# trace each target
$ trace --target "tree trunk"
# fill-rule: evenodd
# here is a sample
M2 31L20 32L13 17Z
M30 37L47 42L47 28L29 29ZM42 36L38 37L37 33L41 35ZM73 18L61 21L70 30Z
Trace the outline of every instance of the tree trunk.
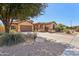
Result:
M10 30L9 26L5 25L4 24L5 28L5 32L8 33L9 33L9 28Z
M13 21L13 18L10 22L10 18L8 19L3 19L2 21L5 27L5 32L8 33L9 33L11 26L11 25Z
M10 28L9 21L6 21L9 19L4 20L2 21L5 27L5 32L8 33L9 33Z

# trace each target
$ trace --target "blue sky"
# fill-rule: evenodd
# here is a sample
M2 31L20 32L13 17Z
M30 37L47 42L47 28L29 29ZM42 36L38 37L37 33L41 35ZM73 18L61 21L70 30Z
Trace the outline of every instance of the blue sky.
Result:
M45 10L44 14L36 18L31 19L35 22L45 22L56 21L58 23L62 23L62 24L70 26L71 25L71 21L72 21L72 25L79 25L79 4L75 3L68 3L70 4L66 3L49 3L47 8ZM0 22L0 24L1 24L1 23Z
M70 4L66 3L59 3L61 4L57 3L58 4L54 3L49 3L47 8L45 9L45 13L42 15L38 17L33 19L35 23L36 22L44 22L57 21L55 22L60 23L70 26L71 25L71 21L72 21L72 25L79 25L79 4L75 3L68 3Z

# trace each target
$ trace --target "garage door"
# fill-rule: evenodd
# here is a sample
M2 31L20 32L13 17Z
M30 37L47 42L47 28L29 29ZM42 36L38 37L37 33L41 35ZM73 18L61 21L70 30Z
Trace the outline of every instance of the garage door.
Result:
M28 32L32 31L32 26L27 26L21 25L20 28L21 32Z

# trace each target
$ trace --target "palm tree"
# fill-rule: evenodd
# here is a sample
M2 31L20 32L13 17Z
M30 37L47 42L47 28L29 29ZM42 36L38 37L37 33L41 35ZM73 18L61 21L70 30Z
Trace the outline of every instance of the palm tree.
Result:
M32 17L30 18L36 17L43 14L45 7L46 9L47 4L41 3L36 4L38 3L34 4L36 3L0 3L0 18L3 23L5 27L5 32L9 33L9 30L12 23L14 19L18 20L16 19L22 20L26 20L24 19L29 18Z

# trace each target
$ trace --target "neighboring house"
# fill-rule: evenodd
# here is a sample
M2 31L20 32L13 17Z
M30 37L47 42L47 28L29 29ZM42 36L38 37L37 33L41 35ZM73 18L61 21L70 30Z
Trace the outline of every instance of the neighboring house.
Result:
M34 23L34 31L38 31L45 32L51 31L55 29L56 23L48 22L46 23Z
M24 21L26 20L22 21L13 21L11 25L11 30L15 30L17 32L30 32L35 31L46 32L51 31L55 29L56 23L51 22L45 23L33 23L33 21L31 20Z

